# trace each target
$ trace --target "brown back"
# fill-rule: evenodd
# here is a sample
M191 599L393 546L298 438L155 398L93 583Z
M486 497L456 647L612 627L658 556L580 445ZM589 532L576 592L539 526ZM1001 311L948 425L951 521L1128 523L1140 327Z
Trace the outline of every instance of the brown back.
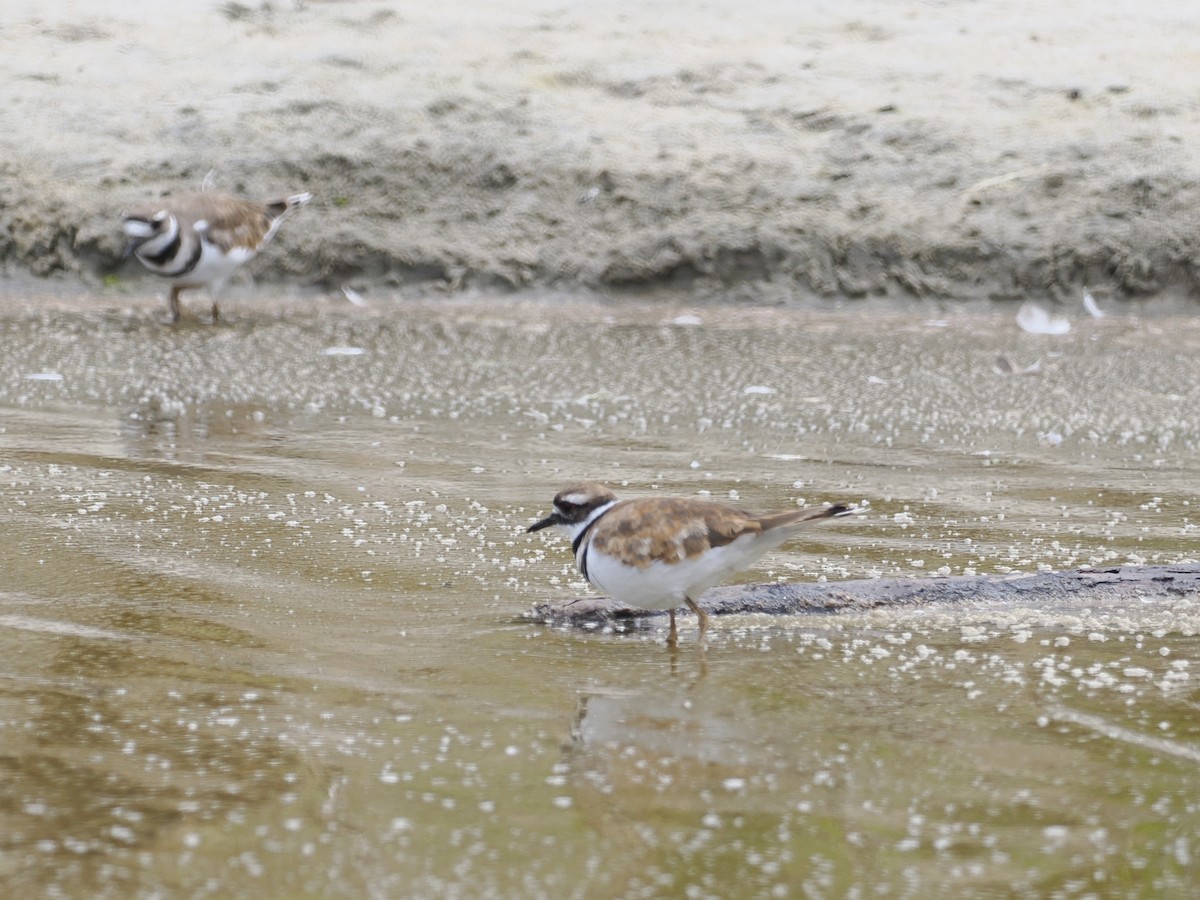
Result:
M676 561L693 557L711 548L726 545L745 535L758 535L769 530L785 528L828 517L844 511L844 507L821 507L788 511L759 516L714 502L679 498L643 498L619 502L603 516L592 536L592 545L597 551L627 559L639 558L641 567L647 567L656 559Z

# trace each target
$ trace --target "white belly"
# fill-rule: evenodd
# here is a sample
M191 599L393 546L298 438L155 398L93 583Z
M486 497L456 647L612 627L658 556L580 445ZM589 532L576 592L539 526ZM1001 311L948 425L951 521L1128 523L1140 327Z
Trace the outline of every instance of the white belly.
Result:
M750 566L766 552L783 541L767 541L747 534L730 544L710 549L699 556L673 563L655 562L643 569L627 565L614 558L590 549L587 558L587 576L591 583L614 599L640 609L672 609L683 605L685 596L695 600L705 591Z
M239 267L256 255L256 251L248 248L235 247L228 253L223 253L213 244L207 241L202 241L202 252L197 264L190 272L175 279L178 283L201 285L208 285L211 291L218 291Z

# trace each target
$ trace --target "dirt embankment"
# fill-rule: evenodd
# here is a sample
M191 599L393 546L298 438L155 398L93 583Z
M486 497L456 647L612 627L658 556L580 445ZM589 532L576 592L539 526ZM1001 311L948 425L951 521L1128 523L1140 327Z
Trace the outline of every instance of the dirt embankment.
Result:
M1119 0L991 9L972 4L903 5L867 0L820 9L770 0L651 10L632 2L601 2L577 8L541 0L505 0L468 13L458 8L410 10L367 0L250 5L184 0L166 20L143 21L122 4L104 0L80 19L78 4L52 2L9 13L0 35L0 76L11 89L0 146L0 262L6 272L95 280L136 275L136 265L119 268L121 208L152 196L195 187L209 174L218 188L265 196L306 187L317 195L253 265L256 279L331 287L597 290L804 303L815 297L1074 299L1085 284L1101 298L1190 297L1200 288L1200 163L1200 35L1187 1L1169 0L1130 23Z

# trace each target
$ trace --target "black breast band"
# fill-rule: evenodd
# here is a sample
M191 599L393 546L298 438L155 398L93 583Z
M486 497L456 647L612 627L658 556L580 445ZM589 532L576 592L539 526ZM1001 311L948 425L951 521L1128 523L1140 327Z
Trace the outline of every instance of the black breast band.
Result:
M181 243L181 230L177 229L174 238L163 249L151 256L147 256L143 257L146 262L159 267L165 265L168 261L172 260L179 250Z
M589 532L595 525L610 510L606 510L591 520L580 533L576 536L572 542L572 548L573 552L576 556L580 571L584 578L590 581L587 568L587 557L590 544L584 550L582 557L579 557L579 550Z
M203 237L198 237L193 250L183 266L177 269L160 273L165 276L178 278L191 272L199 262L203 253ZM147 262L157 266L161 266L172 260L179 251L181 244L181 230L175 237L163 250L151 257L143 257Z

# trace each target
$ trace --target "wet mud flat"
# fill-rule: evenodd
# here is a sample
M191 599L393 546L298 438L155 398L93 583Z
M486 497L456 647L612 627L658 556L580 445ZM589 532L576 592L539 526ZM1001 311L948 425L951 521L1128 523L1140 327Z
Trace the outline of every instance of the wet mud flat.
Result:
M524 533L564 482L603 478L623 495L699 495L754 509L865 500L867 513L813 532L744 575L773 594L838 591L837 584L1023 583L1081 569L1195 569L1200 330L1188 316L1075 318L1067 335L1028 335L1010 317L981 310L834 313L586 302L574 297L463 298L354 306L343 299L239 293L218 328L190 318L170 329L155 296L101 295L83 312L77 298L17 297L0 322L0 774L10 801L0 807L0 867L11 891L32 896L466 896L851 895L1184 896L1196 890L1194 855L1199 827L1195 666L1200 665L1200 602L1191 591L1058 597L1030 589L1005 601L844 606L816 615L736 611L715 617L704 649L685 615L676 653L663 646L664 627L563 629L524 618L531 607L587 595L564 541Z

